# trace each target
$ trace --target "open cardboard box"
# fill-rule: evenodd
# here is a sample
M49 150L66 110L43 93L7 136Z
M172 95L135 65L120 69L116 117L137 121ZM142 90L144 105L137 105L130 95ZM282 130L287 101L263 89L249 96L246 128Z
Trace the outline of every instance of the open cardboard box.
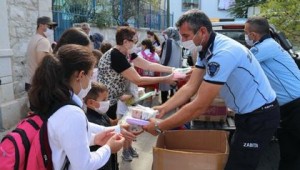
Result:
M228 132L223 131L209 130L179 130L177 131L168 131L158 136L156 145L153 149L153 170L223 170L227 161L228 157L229 149L227 135L228 137Z

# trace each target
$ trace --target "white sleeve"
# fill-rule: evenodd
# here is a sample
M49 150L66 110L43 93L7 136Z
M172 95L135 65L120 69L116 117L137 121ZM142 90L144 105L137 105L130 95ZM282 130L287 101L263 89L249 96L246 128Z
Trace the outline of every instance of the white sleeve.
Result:
M95 134L106 130L113 129L117 132L118 132L118 128L120 128L119 125L107 127L103 126L90 122L87 123L89 123L89 127L91 131L91 132Z
M103 126L90 122L88 122L88 126L89 126L91 132L93 133L97 133L105 130L106 128L107 127Z
M114 129L115 132L119 134L121 130L120 127L120 125L113 126L107 127L103 126L90 122L88 122L91 133L92 133L90 138L89 140L89 144L90 146L94 145L94 143L95 135L100 132L111 129Z
M98 149L97 150L96 152L92 152L91 159L93 159L97 160L98 156L99 157L103 158L99 160L100 161L96 163L99 163L101 167L103 167L109 159L111 155L111 150L109 146L107 145L105 145L103 146ZM95 169L97 169L96 167Z
M59 147L58 149L66 154L70 162L70 170L77 169L98 169L102 167L108 160L110 156L111 152L110 148L106 145L100 148L94 152L90 152L89 144L90 144L91 133L89 129L87 131L88 122L84 113L81 109L72 109L72 107L63 107L58 111L62 113L55 113L51 118L51 129L55 130L56 135L55 136ZM54 157L60 154L61 152L54 151L52 155ZM105 129L99 126L98 129ZM67 113L73 113L71 114L65 114Z

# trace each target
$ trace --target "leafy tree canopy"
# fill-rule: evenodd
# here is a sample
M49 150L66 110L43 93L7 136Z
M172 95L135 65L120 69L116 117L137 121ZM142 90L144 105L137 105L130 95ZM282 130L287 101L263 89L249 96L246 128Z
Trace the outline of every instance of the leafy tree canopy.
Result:
M288 38L288 39L292 41L294 45L300 46L300 5L299 0L269 0L265 3L260 5L261 9L261 14L259 15L266 17L269 21L271 23L275 25L277 29L284 32Z
M263 3L267 1L268 0L236 0L235 3L236 4L229 9L230 14L236 17L237 18L247 18L247 14L248 10L249 7L258 6L258 5Z

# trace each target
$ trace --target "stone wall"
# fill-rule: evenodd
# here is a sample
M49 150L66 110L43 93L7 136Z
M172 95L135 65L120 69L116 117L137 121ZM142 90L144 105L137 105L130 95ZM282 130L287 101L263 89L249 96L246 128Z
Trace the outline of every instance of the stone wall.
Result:
M52 16L51 7L52 0L1 0L0 3L1 9L0 14L0 18L2 25L0 29L1 34L0 51L0 123L0 129L8 129L13 126L19 121L21 117L25 116L26 110L28 110L27 103L27 96L24 89L25 55L27 49L27 45L32 35L34 35L36 28L36 19L40 16Z
M13 50L14 54L12 58L13 81L15 98L19 98L25 96L26 94L24 90L25 62L26 64L25 55L27 49L27 45L31 37L35 34L36 28L36 21L38 17L44 15L52 17L51 8L51 0L7 0L8 12L8 20L9 30L11 49Z

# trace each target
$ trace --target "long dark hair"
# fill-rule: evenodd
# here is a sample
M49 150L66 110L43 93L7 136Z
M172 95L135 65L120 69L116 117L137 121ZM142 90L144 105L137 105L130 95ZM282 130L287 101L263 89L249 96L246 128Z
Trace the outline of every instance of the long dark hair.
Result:
M70 45L65 45L59 48L56 57L50 54L44 57L44 58L34 74L30 90L29 91L29 100L31 104L33 111L46 117L50 117L49 113L53 107L57 104L65 103L71 100L71 95L73 94L73 90L70 84L71 78L75 72L83 71L87 74L89 70L93 68L95 63L95 59L90 49L81 45L69 44Z
M152 31L148 30L147 33L149 35L154 36L154 39L157 44L160 45L160 40L156 34Z
M155 48L152 43L150 39L145 39L140 43L145 46L146 46L146 49L149 49L151 53L154 53L155 52Z
M64 32L57 43L56 47L54 48L53 53L56 53L61 46L68 44L76 44L84 46L88 46L91 43L89 38L83 30L79 28L71 28L64 31Z

